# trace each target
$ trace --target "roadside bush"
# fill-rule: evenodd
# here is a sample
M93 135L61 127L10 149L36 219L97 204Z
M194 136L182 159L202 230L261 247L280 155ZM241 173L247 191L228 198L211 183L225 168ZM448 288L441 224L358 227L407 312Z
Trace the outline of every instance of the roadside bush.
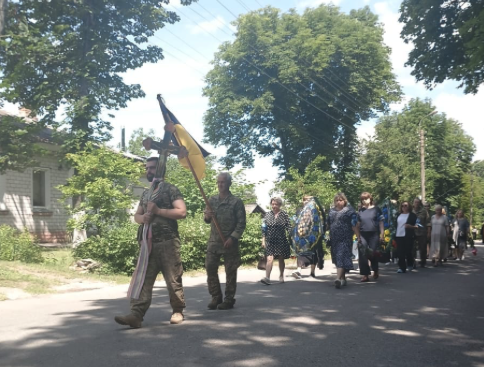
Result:
M207 246L207 242L210 234L210 226L203 221L203 215L200 213L195 216L179 222L180 239L182 244L181 254L183 265L185 270L191 270L203 268L205 263L205 255ZM239 244L240 248L242 264L249 264L258 260L258 253L260 252L261 240L261 219L260 215L247 215L247 225Z
M123 273L131 276L135 268L139 249L139 245L136 239L138 225L128 222L118 228L107 231L104 235L91 237L74 249L74 258L89 258L98 261L102 264L101 271L105 273ZM181 258L185 270L196 270L204 267L206 249L211 227L203 221L203 215L200 213L179 222L179 229L181 244ZM261 242L261 219L259 215L252 215L247 217L247 227L240 241L242 264L252 263L257 260Z
M36 239L31 236L27 229L21 232L10 226L6 225L0 225L0 260L13 261L17 260L28 263L39 263L44 261L42 254L42 249L36 244Z
M138 225L131 222L125 222L116 228L106 231L102 237L98 235L89 238L73 250L73 254L74 258L81 259L90 258L99 262L102 264L101 272L106 273L121 273L131 275L135 268L139 249L139 245L136 239Z

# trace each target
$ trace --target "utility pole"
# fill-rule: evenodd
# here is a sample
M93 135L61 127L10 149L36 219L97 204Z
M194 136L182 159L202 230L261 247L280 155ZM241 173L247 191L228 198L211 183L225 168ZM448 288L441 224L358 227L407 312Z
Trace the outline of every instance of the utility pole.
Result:
M425 202L425 184L426 180L425 175L425 158L424 137L424 131L421 127L420 130L420 153L421 183L421 198L422 202Z
M472 228L473 222L473 186L474 180L473 169L471 169L471 188L470 205L470 225Z
M426 183L425 174L425 147L424 134L424 130L422 126L422 122L423 118L419 119L420 141L420 155L421 177L421 198L422 202L425 202L425 193L426 195L425 188ZM425 118L429 117L439 112L437 111L432 111L424 117Z

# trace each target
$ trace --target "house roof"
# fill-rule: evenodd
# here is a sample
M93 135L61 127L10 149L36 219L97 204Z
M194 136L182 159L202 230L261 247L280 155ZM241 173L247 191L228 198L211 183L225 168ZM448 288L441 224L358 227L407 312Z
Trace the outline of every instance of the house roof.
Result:
M48 127L44 127L35 134L36 139L40 142L46 143L55 144L53 133L52 129ZM36 121L37 120L17 115L0 109L0 120L2 116L10 116L20 118L25 122L14 122L20 128Z
M255 213L260 213L265 214L266 212L264 209L257 204L256 203L254 204L246 204L245 207L246 213L250 214Z

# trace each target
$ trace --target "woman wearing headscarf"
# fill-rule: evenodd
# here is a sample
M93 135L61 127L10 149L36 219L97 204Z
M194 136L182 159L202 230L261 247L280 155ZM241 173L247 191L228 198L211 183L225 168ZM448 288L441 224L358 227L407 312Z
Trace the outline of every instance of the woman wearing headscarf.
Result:
M371 194L367 192L363 192L360 196L361 207L358 212L357 217L358 222L357 227L359 230L358 242L361 244L359 254L359 260L360 275L362 275L361 282L368 282L372 269L373 271L373 279L376 280L379 276L379 264L377 256L369 256L369 253L374 253L379 249L380 240L384 241L383 215L381 209L373 204L373 198ZM372 265L370 270L369 261Z
M282 204L282 199L278 197L273 197L270 202L272 210L265 215L262 226L262 247L264 247L267 258L266 267L266 276L260 280L263 284L270 285L270 277L273 265L273 259L278 257L280 274L279 280L282 284L284 281L285 259L290 258L290 246L288 238L291 229L289 217L285 211L281 210Z
M414 238L415 234L414 231L417 219L417 215L412 212L408 201L403 201L400 205L400 212L396 219L397 222L395 239L397 243L398 268L397 273L404 273L407 271L412 271L413 269L414 258L413 254Z
M432 262L435 266L442 265L443 259L447 258L448 254L448 243L447 239L449 236L449 225L448 218L443 213L443 209L441 205L435 205L435 213L431 219L431 236L430 257L432 258Z
M332 260L337 269L337 277L334 283L336 288L341 288L341 286L346 286L347 282L345 276L346 272L353 269L352 252L353 234L360 235L357 226L357 215L353 208L348 203L348 201L344 193L339 193L334 196L333 207L330 211L328 217L328 224L330 233L331 251Z

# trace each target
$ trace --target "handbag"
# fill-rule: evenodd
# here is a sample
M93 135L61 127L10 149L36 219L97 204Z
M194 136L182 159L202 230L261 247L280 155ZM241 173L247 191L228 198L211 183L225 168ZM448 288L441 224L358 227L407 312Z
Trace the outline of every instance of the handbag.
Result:
M262 254L259 254L259 259L257 267L258 270L266 270L267 256Z

